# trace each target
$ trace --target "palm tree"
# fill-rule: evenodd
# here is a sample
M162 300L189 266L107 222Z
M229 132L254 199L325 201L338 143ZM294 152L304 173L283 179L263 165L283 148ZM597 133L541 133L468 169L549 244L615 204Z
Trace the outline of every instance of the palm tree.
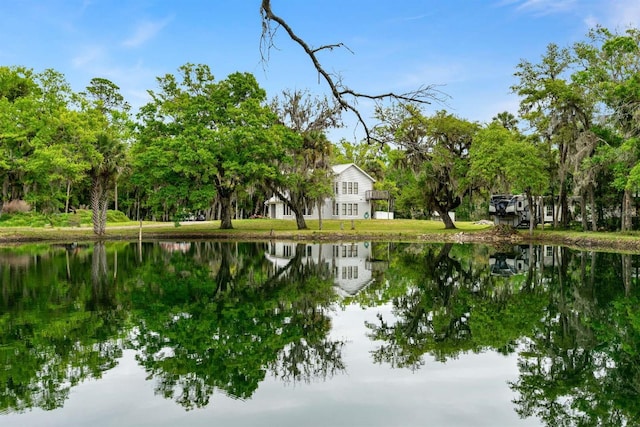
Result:
M95 234L99 236L104 236L106 229L107 211L109 190L114 185L119 174L125 155L124 144L105 133L100 133L96 139L96 149L97 153L96 160L89 172L92 181L91 200L93 229Z

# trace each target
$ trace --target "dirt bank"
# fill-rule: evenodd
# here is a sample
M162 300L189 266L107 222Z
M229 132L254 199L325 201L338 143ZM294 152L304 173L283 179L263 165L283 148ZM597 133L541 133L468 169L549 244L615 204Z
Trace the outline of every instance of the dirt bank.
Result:
M362 233L354 231L322 232L306 230L302 231L250 231L207 229L194 230L186 227L148 226L144 225L142 240L202 240L206 239L219 240L282 240L312 242L345 241L414 241L440 243L480 243L494 246L530 244L548 244L572 247L577 249L600 250L610 250L640 253L640 237L616 233L584 234L575 232L543 231L538 230L531 236L527 230L515 230L508 227L495 227L484 230L451 232L450 230L440 230L429 233L398 233L381 231ZM0 244L16 244L34 242L100 241L89 228L68 228L66 229L0 229ZM124 240L135 241L139 236L137 226L108 227L107 234L102 240L120 241Z

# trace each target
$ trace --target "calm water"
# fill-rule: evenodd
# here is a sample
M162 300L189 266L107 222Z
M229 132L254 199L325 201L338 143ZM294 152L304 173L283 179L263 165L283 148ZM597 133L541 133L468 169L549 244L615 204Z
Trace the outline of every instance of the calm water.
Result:
M92 245L31 245L0 249L0 426L399 426L640 426L640 258L635 255L572 251L565 248L517 246L498 249L483 246L380 243L297 244L288 242L254 243L216 242L149 242L141 244L123 242Z

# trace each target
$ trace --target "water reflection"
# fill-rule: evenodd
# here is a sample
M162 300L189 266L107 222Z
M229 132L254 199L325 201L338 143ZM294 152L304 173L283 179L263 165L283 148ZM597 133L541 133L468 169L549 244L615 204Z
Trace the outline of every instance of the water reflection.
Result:
M336 243L326 244L298 244L290 242L269 242L268 247L267 259L276 266L285 265L296 256L300 257L300 261L304 264L313 264L324 269L332 275L337 292L342 296L352 296L373 282L373 271L379 261L373 258L369 242Z
M116 366L124 351L132 351L154 385L156 393L188 409L214 405L217 392L236 399L250 399L268 376L290 383L320 382L349 372L344 362L345 339L331 336L333 313L354 305L364 308L392 307L366 323L369 338L375 347L369 356L375 364L418 372L430 361L445 362L466 355L492 351L518 358L519 375L511 384L514 410L523 418L536 418L545 425L636 425L640 423L640 326L637 255L575 251L551 246L518 246L496 249L484 246L443 244L259 242L160 242L142 244L118 243L55 246L37 245L0 249L1 310L0 321L0 411L6 414L36 408L51 410L64 406L72 389L85 380L99 377Z

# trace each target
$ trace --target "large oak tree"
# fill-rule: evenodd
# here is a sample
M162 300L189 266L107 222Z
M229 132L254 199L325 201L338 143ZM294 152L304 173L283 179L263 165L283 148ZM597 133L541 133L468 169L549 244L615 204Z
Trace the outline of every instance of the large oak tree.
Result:
M265 104L266 94L252 74L236 72L217 82L207 65L185 64L179 68L179 76L168 74L157 79L160 88L157 92L151 91L152 101L142 108L140 115L142 125L140 142L145 146L137 148L138 155L143 156L165 152L169 159L166 163L182 182L192 183L195 188L211 186L215 189L220 208L221 229L232 229L232 198L238 187L259 179L265 179L275 174L275 159L284 155L283 140L279 134L283 129L272 110ZM154 163L146 162L152 174Z

